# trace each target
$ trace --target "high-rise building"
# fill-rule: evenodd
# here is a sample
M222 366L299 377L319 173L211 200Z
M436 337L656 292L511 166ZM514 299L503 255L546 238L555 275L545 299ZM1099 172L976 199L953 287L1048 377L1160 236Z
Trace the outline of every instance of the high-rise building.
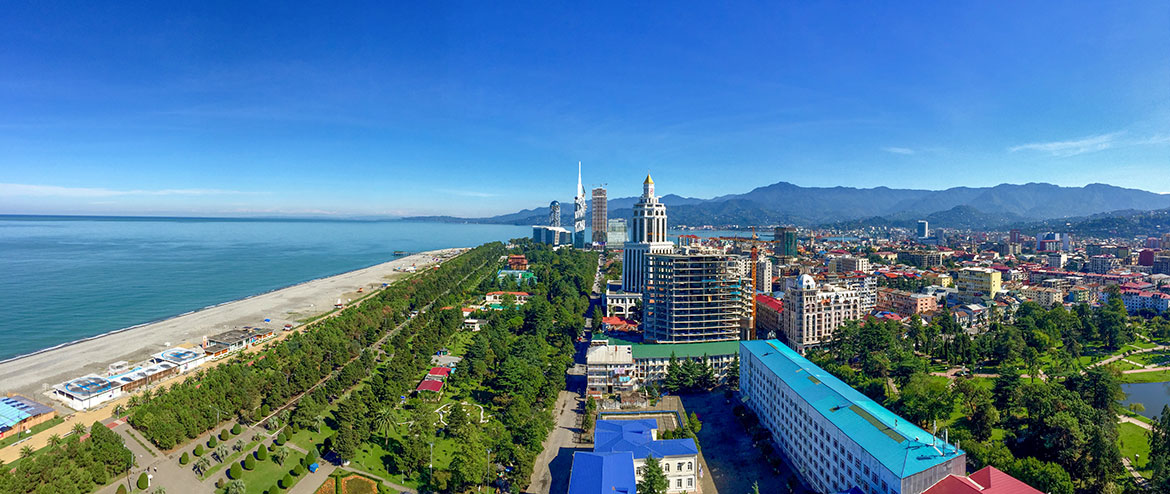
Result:
M579 161L578 178L578 183L575 198L573 240L573 246L582 250L585 246L585 228L586 204L585 191L582 184L581 177L581 166Z
M798 256L797 247L797 231L795 227L776 227L774 233L774 240L778 242L775 248L777 256L792 257Z
M761 257L756 260L755 289L758 292L763 292L767 293L772 291L773 267L772 260L766 257Z
M561 227L537 225L533 227L533 241L554 246L567 245L571 243L571 233L567 230Z
M554 201L550 202L549 211L548 226L557 228L561 228L561 209L559 201Z
M1021 233L1019 229L1011 229L1009 235L1009 242L1017 244L1021 243Z
M1153 261L1151 270L1153 274L1170 274L1170 256L1155 256Z
M608 247L618 249L623 248L628 239L627 224L625 219L618 218L616 219L608 219L607 224L606 243Z
M805 274L797 278L795 287L786 291L783 300L784 310L781 315L781 325L782 333L789 346L802 354L808 349L822 346L832 340L835 330L847 321L861 318L864 314L858 292L853 290L831 285L819 286L810 275Z
M644 339L659 343L687 343L736 340L747 325L751 300L746 280L735 275L733 256L717 254L651 254L646 256L646 282L642 294Z
M956 284L960 299L971 302L983 297L995 297L1002 289L1002 273L995 269L980 267L970 267L959 270Z
M592 226L592 242L596 244L605 244L608 242L607 235L608 231L607 216L607 197L606 190L602 187L597 187L592 190L592 206L593 208L591 226Z
M917 220L917 238L925 238L929 237L929 228L928 221L924 220Z
M646 257L650 254L665 254L673 252L674 245L666 240L667 228L666 208L655 195L654 182L648 174L643 185L643 193L633 210L633 216L629 240L624 247L623 258L623 291L630 293L641 293L646 284Z

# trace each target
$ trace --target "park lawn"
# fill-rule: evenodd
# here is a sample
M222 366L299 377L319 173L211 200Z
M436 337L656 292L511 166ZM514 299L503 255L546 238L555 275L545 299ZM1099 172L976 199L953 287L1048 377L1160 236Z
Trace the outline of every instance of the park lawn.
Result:
M450 352L450 355L462 357L465 353L468 346L471 342L474 336L474 332L461 330L454 333L450 339L447 347Z
M1162 382L1170 382L1170 371L1166 370L1158 371L1121 374L1120 383L1139 383Z
M1149 349L1158 346L1154 343L1138 339L1129 345L1135 346L1142 349Z
M1133 355L1128 359L1147 365L1163 366L1170 365L1170 354L1163 351L1157 352L1147 352Z
M1108 367L1122 371L1141 369L1142 367L1120 360L1119 360L1112 363L1107 366Z
M408 478L401 474L393 474L388 470L386 461L382 459L390 454L384 447L386 441L381 437L374 437L371 441L364 443L358 450L351 462L351 467L417 490L421 485L421 475L414 478ZM458 445L455 439L443 437L436 437L434 444L434 469L449 469L451 463ZM389 435L393 441L401 441L402 437L397 431L392 431Z
M1148 431L1134 424L1128 423L1120 423L1118 429L1121 454L1123 458L1128 458L1140 474L1148 478L1153 474L1148 464L1150 451L1150 447L1148 441Z
M271 458L263 461L256 460L255 470L249 471L244 469L242 479L247 487L246 494L262 494L267 490L276 485L280 479L298 465L305 455L295 450L290 449L290 453L283 465L276 464ZM294 476L294 480L300 479Z

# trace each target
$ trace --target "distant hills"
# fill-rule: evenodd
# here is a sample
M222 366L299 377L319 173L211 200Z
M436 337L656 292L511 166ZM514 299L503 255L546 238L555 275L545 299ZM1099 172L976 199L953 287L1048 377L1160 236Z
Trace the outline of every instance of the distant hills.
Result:
M911 189L832 187L803 187L785 182L779 182L743 193L704 199L667 195L659 199L667 205L670 225L756 225L789 224L805 226L834 226L843 228L869 226L912 226L917 219L927 219L933 226L957 228L994 228L1009 225L1042 225L1046 221L1060 220L1062 225L1070 219L1081 221L1097 221L1105 229L1120 222L1124 212L1137 213L1170 208L1170 195L1100 184L1090 184L1083 187L1063 187L1045 183L1007 184L981 188L957 187L939 191ZM526 224L547 224L548 206L544 206L486 218L418 217L408 219L469 223ZM630 218L637 197L609 199L609 218ZM572 203L562 200L562 225L572 225ZM1089 217L1114 212L1118 214L1099 218ZM1142 225L1157 219L1133 220Z

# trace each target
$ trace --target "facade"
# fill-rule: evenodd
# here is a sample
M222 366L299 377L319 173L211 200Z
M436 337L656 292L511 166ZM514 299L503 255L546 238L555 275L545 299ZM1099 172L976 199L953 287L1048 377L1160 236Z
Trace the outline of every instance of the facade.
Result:
M934 313L939 309L937 298L931 295L908 292L887 287L877 288L877 310L892 312L907 317L914 315L922 315Z
M754 282L754 287L756 291L767 292L772 292L773 267L771 259L764 257L760 257L756 262L756 270Z
M783 302L784 310L781 316L781 334L791 347L802 354L808 349L818 347L830 341L836 329L849 320L861 319L867 311L863 310L859 295L856 291L831 285L819 286L810 275L801 275L797 280L795 288L785 291Z
M857 292L859 298L860 308L863 314L867 313L875 308L877 304L877 281L876 277L863 274L854 274L843 277L836 282L844 287Z
M206 362L207 356L202 348L188 348L174 347L158 353L154 355L150 361L152 363L169 363L177 367L179 373L185 373L202 365Z
M855 487L868 494L920 494L949 475L964 475L966 453L886 409L775 339L740 342L741 388L748 408L753 410L781 450L815 492L843 492Z
M918 238L920 239L929 237L929 228L928 221L924 220L918 220L917 223L916 233Z
M632 316L635 308L641 300L641 294L637 293L628 293L610 286L605 293L603 302L608 316L613 316L628 319Z
M655 194L654 182L648 174L643 185L643 193L638 203L634 206L630 237L623 250L623 269L622 278L624 291L628 293L641 293L646 283L646 270L647 256L654 254L664 254L673 252L674 245L666 240L667 228L667 218L665 205L660 202Z
M1109 254L1103 254L1101 255L1096 255L1091 257L1089 261L1088 271L1092 273L1104 274L1120 267L1120 260L1114 256Z
M559 202L554 200L550 203L549 210L548 226L556 228L562 227L561 214L561 207Z
M567 230L558 226L547 226L537 225L533 227L533 241L536 242L554 246L567 245L572 242L571 233Z
M1063 302L1065 295L1063 290L1056 288L1030 285L1021 289L1020 294L1029 299L1046 308L1050 308Z
M585 221L587 206L585 192L581 180L581 170L579 161L578 181L574 204L574 218L573 239L572 241L574 248L582 249L585 248Z
M1140 290L1136 289L1122 289L1120 292L1121 298L1128 312L1135 313L1144 309L1151 310L1160 314L1170 309L1170 295L1161 292ZM1103 303L1108 302L1109 297L1108 292L1101 292L1101 298Z
M757 318L755 322L756 328L756 333L755 338L760 339L778 338L781 331L781 315L783 311L783 302L773 297L762 294L756 294L756 308Z
M957 280L958 296L962 301L976 301L984 297L994 298L1002 289L1002 275L1000 271L991 268L969 267L959 271Z
M492 305L499 305L503 303L505 296L510 295L515 299L515 305L522 305L528 302L531 295L527 292L507 291L493 291L485 294L485 304Z
M508 269L512 270L523 271L528 270L528 262L526 258L522 253L517 255L508 255L507 259Z
M87 410L121 395L122 391L120 386L104 377L91 374L54 386L53 397L63 402L71 408L78 410Z
M638 388L632 349L631 345L599 345L588 348L586 356L587 395L599 400L604 396L634 391Z
M870 265L868 259L862 257L846 256L840 256L830 260L829 270L837 273L854 272L870 272Z
M607 222L606 245L611 248L619 249L623 248L628 239L627 224L625 219L609 219Z
M926 269L942 265L942 254L937 251L911 251L907 252L898 252L898 261L907 264Z
M613 344L618 345L629 345L632 349L637 379L640 385L645 383L660 382L665 379L672 356L679 361L692 360L700 363L704 361L711 367L717 380L722 381L738 355L738 341L676 344L651 344L634 342L615 337L610 337L605 339L594 339L590 344L601 345Z
M797 231L795 227L776 227L774 233L774 240L778 242L775 247L777 256L790 257L798 257L797 242Z
M1155 256L1152 263L1152 274L1170 274L1170 256Z
M703 254L653 254L646 257L646 285L642 294L643 306L643 330L647 341L662 343L682 343L735 340L747 326L750 309L750 290L741 278L734 275L733 260L730 256Z
M597 187L592 190L592 204L593 208L591 220L591 226L592 234L591 239L594 244L607 244L608 226L607 219L607 190L601 187Z
M636 481L641 481L646 458L651 455L658 459L668 482L667 493L699 492L699 473L698 448L693 438L663 440L657 439L657 421L653 419L627 420L603 420L596 421L594 436L594 453L607 453L628 452L632 453Z

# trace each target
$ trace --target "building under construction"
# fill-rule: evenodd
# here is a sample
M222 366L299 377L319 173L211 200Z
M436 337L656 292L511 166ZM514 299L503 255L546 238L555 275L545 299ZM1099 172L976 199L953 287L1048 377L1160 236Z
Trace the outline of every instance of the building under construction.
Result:
M683 343L738 340L747 330L751 308L750 282L735 275L734 256L714 254L649 254L647 258L646 289L643 293L643 328L646 341L661 343Z

